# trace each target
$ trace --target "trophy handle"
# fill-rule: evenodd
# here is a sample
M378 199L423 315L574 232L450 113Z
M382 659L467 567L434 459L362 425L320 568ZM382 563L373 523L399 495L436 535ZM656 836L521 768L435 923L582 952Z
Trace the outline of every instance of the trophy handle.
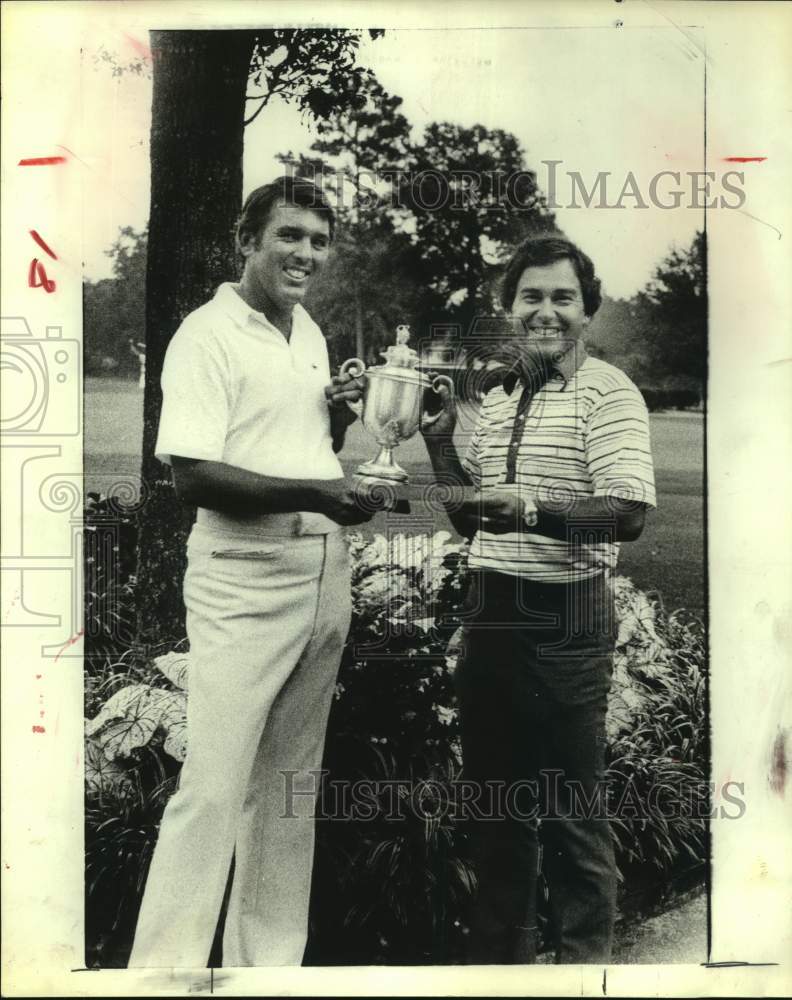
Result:
M365 373L365 364L360 358L351 358L346 361L340 366L339 375L351 374L355 378L362 377ZM363 405L362 401L353 402L347 401L348 407L360 418L362 418L363 409Z
M364 374L366 365L360 358L351 358L346 361L340 366L339 373L341 375L345 375L351 373L356 378Z
M454 396L454 386L453 381L449 376L441 374L437 374L430 384L433 391L438 392L440 386L445 385L448 389L452 397Z

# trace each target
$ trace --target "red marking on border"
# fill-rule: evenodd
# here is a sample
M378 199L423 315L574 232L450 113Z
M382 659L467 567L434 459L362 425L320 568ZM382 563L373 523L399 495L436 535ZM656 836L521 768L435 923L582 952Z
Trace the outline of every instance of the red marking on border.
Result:
M731 156L723 158L725 162L736 162L740 163L759 162L765 161L768 157L764 156L745 157L739 156Z
M33 258L30 265L28 275L28 283L29 287L34 288L42 287L48 294L54 292L57 286L54 279L49 279L43 264L37 258Z
M52 258L58 260L57 256L39 234L36 230L32 229L28 232L34 240L39 246L42 249Z
M45 733L46 731L45 727L43 726L37 725L33 725L31 730L35 733Z
M29 158L21 159L18 163L19 166L55 165L68 162L66 157L56 155L56 156Z
M153 57L150 48L142 42L134 37L124 32L124 36L142 59L147 60L152 60Z
M56 656L55 659L56 663L62 653L68 648L76 643L84 635L84 630L81 630L72 637L63 645L61 649Z

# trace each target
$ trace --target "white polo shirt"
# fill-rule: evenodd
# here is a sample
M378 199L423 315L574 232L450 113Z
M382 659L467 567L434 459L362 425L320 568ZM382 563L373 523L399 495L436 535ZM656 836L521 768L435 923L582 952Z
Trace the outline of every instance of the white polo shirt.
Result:
M343 477L343 470L332 448L329 412L323 389L331 381L326 342L319 327L299 304L294 307L291 336L288 341L266 316L247 305L232 283L220 285L213 299L187 316L168 345L162 375L163 400L155 456L169 465L173 456L221 462L264 475L290 479L333 479ZM322 533L337 529L339 525L322 515L308 512L295 516L294 533ZM250 526L251 521L199 508L197 522L237 530ZM265 524L269 517L283 521L283 515L265 515L257 520Z

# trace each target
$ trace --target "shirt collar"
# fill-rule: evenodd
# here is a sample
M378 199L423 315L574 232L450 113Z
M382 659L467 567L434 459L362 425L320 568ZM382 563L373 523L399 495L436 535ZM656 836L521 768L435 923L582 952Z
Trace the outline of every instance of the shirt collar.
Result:
M246 303L239 292L239 285L229 282L225 282L218 287L214 299L227 315L240 325L244 325L251 319L264 326L269 330L277 333L279 337L283 338L282 334L267 317L265 313L254 309ZM297 312L300 307L299 303L294 306L293 321L297 319Z
M566 388L572 377L588 357L586 349L582 341L577 340L559 361L553 365L554 373L551 378L563 380L564 384L562 390ZM503 388L507 395L511 395L517 382L521 381L518 371L512 370L503 378Z

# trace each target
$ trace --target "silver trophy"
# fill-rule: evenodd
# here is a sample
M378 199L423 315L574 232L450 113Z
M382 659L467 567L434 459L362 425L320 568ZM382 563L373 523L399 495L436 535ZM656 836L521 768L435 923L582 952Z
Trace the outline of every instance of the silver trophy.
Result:
M453 382L448 376L438 375L433 379L415 369L419 360L417 352L408 346L410 332L408 326L400 325L396 332L396 343L380 352L386 359L383 365L366 368L364 362L357 358L348 359L340 368L341 375L348 373L356 377L364 376L363 400L350 406L362 419L363 425L380 446L380 451L374 459L360 465L355 472L369 482L407 483L408 475L393 458L393 450L400 442L413 436L419 428L425 389L432 388L436 393L443 384L453 391Z

